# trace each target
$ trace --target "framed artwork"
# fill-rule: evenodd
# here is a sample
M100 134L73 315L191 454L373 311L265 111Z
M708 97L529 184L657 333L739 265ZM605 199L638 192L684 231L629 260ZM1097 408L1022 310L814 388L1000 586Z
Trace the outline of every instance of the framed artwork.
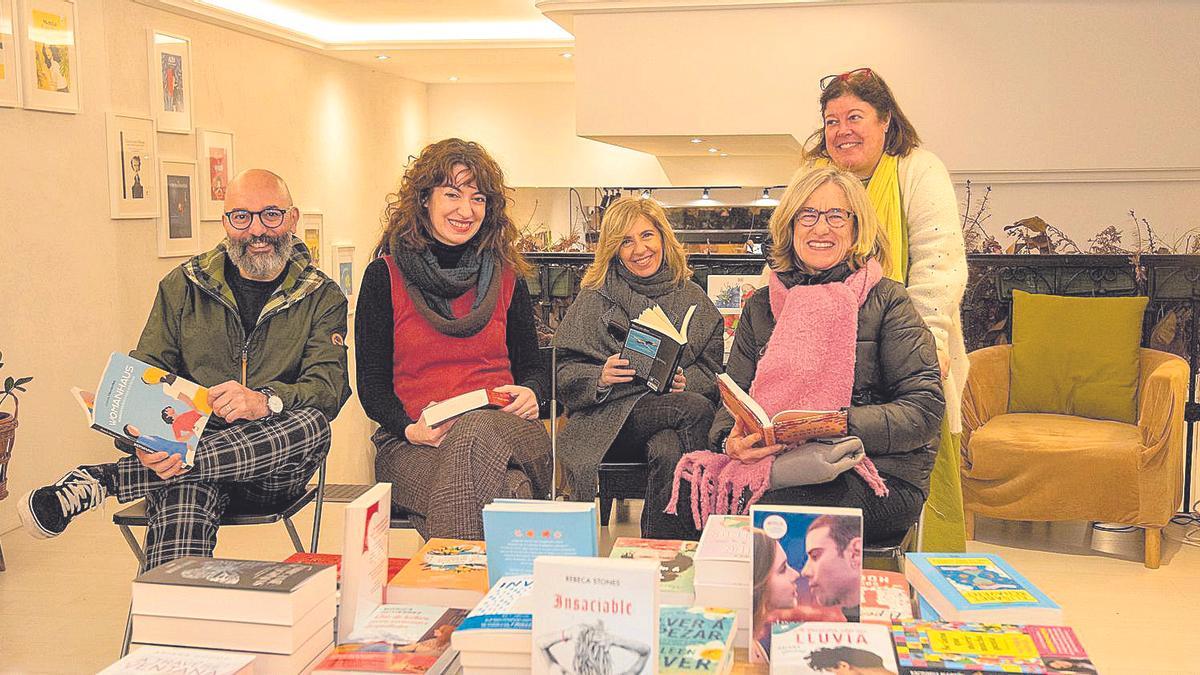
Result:
M21 84L23 104L26 108L56 112L75 113L79 112L80 92L80 73L76 31L78 27L75 0L19 0L18 31L21 35L20 60L22 65Z
M16 42L17 30L15 21L14 0L0 0L0 107L19 107L21 103L20 72Z
M153 218L159 214L156 138L153 119L108 113L106 119L107 156L110 204L110 217L114 219Z
M196 204L196 162L188 160L162 160L160 164L161 210L158 226L158 257L177 257L193 255L200 252L199 222Z
M354 283L355 278L354 259L355 248L353 244L343 243L334 243L331 248L331 263L333 267L333 278L340 286L348 301L348 314L353 314L355 306Z
M148 30L149 53L149 74L151 107L158 132L192 133L192 102L190 43L188 38L152 30Z
M197 145L200 215L201 221L221 220L226 187L235 174L233 152L233 133L208 129L197 129Z
M300 237L308 248L314 265L319 269L324 269L321 252L325 243L323 223L323 213L314 211L303 211L300 217Z

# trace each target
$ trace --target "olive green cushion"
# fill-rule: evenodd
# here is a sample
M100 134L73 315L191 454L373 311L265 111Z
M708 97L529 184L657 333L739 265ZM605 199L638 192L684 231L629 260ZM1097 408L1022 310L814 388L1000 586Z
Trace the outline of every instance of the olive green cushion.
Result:
M1013 291L1013 342L1010 373L1009 412L1056 413L1136 424L1137 390L1143 315L1148 301L1147 297L1077 298Z

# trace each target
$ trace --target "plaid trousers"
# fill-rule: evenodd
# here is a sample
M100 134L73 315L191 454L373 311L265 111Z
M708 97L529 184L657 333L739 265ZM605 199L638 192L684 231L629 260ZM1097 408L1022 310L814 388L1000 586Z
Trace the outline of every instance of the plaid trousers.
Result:
M117 461L117 500L126 502L145 497L149 527L146 536L147 569L183 556L212 556L219 522L228 505L276 505L294 498L303 490L328 453L331 439L330 427L324 414L312 408L300 408L205 435L201 438L192 469L187 473L164 481L132 455Z
M392 483L393 510L407 512L422 538L441 537L475 540L483 539L482 508L496 497L547 498L550 490L551 468L550 439L540 420L528 420L497 410L477 410L459 417L438 448L413 444L380 428L371 438L378 449L375 464L377 481Z

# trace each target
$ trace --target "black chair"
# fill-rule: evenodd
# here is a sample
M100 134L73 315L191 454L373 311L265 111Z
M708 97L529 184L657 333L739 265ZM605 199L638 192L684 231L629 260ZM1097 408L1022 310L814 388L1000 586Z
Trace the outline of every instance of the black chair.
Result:
M310 503L315 503L310 552L316 552L318 545L325 486L326 467L324 460L319 467L317 485L309 487L297 497L289 501L268 507L231 504L220 521L220 526L259 525L283 522L297 552L306 552L301 539L291 519ZM113 515L113 521L118 527L139 562L138 575L146 571L146 558L143 544L135 537L130 528L148 526L145 500L140 500ZM127 655L131 639L132 625L132 607L131 603L121 653L122 657Z
M618 503L626 499L644 499L646 495L646 488L648 476L648 464L644 462L614 462L600 464L598 474L598 493L600 505L600 522L602 527L608 527L614 500Z

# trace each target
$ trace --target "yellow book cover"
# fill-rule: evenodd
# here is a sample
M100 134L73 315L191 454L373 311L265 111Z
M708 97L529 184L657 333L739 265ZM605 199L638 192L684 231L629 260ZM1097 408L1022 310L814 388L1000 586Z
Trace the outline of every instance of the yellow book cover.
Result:
M431 538L413 558L389 583L389 587L405 587L455 589L480 592L481 596L488 590L485 541L439 538Z

